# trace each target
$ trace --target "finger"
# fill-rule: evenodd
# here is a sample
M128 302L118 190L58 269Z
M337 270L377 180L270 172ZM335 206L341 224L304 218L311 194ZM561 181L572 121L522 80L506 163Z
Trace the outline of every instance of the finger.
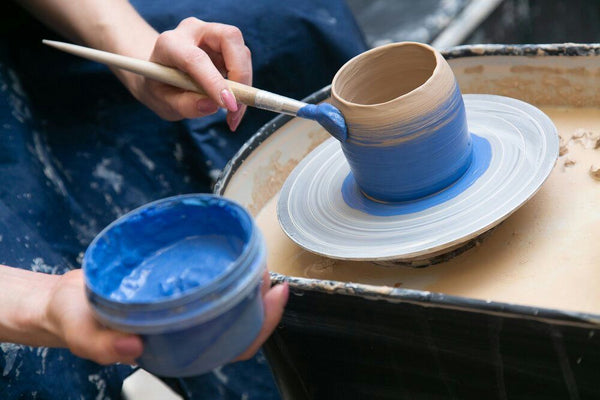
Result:
M118 356L121 357L121 362L125 362L129 364L134 364L136 359L142 355L143 349L143 344L141 338L135 335L120 335L112 341L112 346Z
M140 337L134 335L122 333L106 329L101 328L99 329L86 329L80 330L77 334L77 338L70 341L69 346L70 350L76 355L83 358L90 359L102 365L107 365L119 362L127 364L135 364L135 359L142 355L143 349L143 345Z
M224 78L227 78L228 73L226 68L224 59L220 53L215 52L208 48L203 48L203 49L211 59L213 63L217 69Z
M168 108L162 107L159 111L161 117L167 120L179 120L183 118L188 118L188 119L201 117L213 114L218 111L219 106L211 99L204 97L192 92L183 92L179 89L167 85L159 84L163 87L157 90L157 96L160 97L162 102L167 104Z
M289 296L289 287L287 282L272 287L263 298L265 316L262 328L257 337L247 350L246 350L235 360L245 360L251 358L268 338L272 333L281 319L286 304Z
M229 25L213 23L207 25L202 33L200 46L208 46L207 53L210 51L221 54L227 71L228 79L251 86L252 84L252 70L251 53L248 47L245 45L241 31L236 27Z
M237 111L238 107L233 94L230 90L225 80L206 52L205 52L196 45L198 38L193 35L199 35L190 28L180 29L178 26L179 32L173 31L163 33L159 37L155 49L155 59L159 60L167 65L171 65L187 73L196 82L201 86L208 96L220 106L230 111Z
M252 68L251 63L250 50L245 46L242 34L239 28L230 25L215 23L206 23L193 18L189 18L181 22L179 29L191 37L197 38L196 45L200 47L211 60L216 69L224 76L230 79L249 85L252 83ZM227 107L230 112L237 112L228 107Z
M221 53L227 72L227 78L233 81L239 82L249 86L252 86L252 70L251 53L248 47L244 43L243 37L241 31L237 28L232 26L220 24L208 24L203 36L203 41L214 52ZM247 108L241 105L237 111L228 113L227 120L228 125L232 132L236 130L240 123Z
M263 274L261 286L261 298L263 298L269 290L271 286L270 281L270 276L268 270L266 270Z
M212 100L207 98L202 98L197 101L195 106L198 113L197 117L208 116L206 115L211 115L217 112L219 108L217 104Z

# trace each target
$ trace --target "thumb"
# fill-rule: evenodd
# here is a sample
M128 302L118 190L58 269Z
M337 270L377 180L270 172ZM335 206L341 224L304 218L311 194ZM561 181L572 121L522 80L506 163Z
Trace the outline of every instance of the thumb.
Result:
M260 332L252 344L238 357L233 361L245 360L252 357L269 337L275 329L282 317L289 295L289 287L287 281L271 288L263 297L265 318Z
M142 339L138 336L115 331L107 329L97 329L80 335L81 339L77 339L71 342L69 347L74 354L80 357L90 359L102 365L107 365L119 362L126 364L135 364L135 359L142 355L143 349Z

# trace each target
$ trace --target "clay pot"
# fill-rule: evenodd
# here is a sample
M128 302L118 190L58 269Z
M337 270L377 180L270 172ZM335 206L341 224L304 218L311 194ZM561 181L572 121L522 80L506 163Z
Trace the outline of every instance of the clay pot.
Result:
M430 46L418 43L405 42L390 44L370 50L348 61L335 75L332 85L332 103L344 114L349 132L348 140L342 144L343 151L358 185L363 193L373 199L384 202L394 202L410 200L430 195L450 185L465 172L471 161L472 144L467 125L463 100L452 71L442 55Z

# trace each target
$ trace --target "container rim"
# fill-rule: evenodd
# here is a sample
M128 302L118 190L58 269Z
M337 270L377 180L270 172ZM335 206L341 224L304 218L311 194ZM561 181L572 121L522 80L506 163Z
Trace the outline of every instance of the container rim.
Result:
M330 95L342 104L361 109L371 109L375 107L402 102L409 98L414 96L423 91L426 87L431 86L433 78L436 74L440 74L440 70L444 67L440 63L440 53L428 44L410 41L400 42L391 43L373 48L350 59L340 68L332 79ZM416 87L396 97L375 103L361 103L352 101L342 96L335 88L339 85L336 85L352 64L360 63L366 56L376 56L377 54L397 51L404 48L412 48L410 47L423 49L429 52L433 59L433 68L426 80L421 83Z
M304 291L353 296L357 296L368 300L379 301L412 303L426 307L438 307L478 313L502 315L506 317L530 319L558 325L568 325L596 329L600 324L600 314L594 314L522 305L510 303L483 300L418 290L305 278L296 277L270 272L271 284L287 282L292 294L302 295ZM556 43L558 44L492 45L466 45L454 47L440 52L447 60L459 58L495 56L528 56L545 57L560 56L600 56L600 43ZM232 177L252 152L281 127L294 118L287 115L279 115L260 128L238 151L226 165L215 185L213 192L222 196ZM318 103L330 97L331 85L328 85L302 100L308 103Z

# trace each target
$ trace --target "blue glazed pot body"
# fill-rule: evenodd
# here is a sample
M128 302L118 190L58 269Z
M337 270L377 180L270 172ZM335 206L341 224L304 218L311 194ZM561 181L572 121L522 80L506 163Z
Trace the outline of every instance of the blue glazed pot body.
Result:
M348 127L348 139L341 144L354 178L363 193L371 199L383 202L399 202L417 199L437 192L452 184L467 170L471 161L472 143L467 124L464 105L461 94L451 69L441 55L431 47L415 43L396 43L371 50L356 57L343 66L334 79L332 87L332 101L344 114Z

